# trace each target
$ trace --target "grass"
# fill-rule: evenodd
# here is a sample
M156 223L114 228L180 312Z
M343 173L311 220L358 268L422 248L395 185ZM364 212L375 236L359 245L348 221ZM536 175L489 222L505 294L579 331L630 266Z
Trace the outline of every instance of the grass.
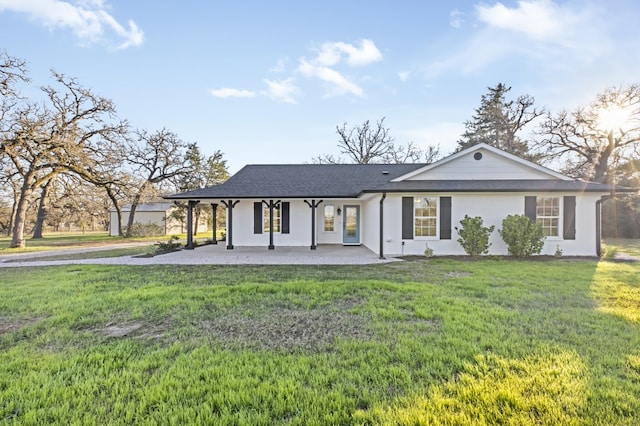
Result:
M617 252L623 252L629 255L633 256L640 257L640 239L615 239L606 239L604 246L605 248L605 254L611 250Z
M276 424L400 424L638 424L640 405L640 264L566 260L541 261L422 259L376 266L103 266L93 265L3 269L0 287L0 422L23 424L129 424L133 423Z

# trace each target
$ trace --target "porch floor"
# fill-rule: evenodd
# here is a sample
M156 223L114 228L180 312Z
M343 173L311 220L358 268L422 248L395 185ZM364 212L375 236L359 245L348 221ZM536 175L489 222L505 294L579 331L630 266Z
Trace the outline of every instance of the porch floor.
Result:
M39 255L37 261L32 260L22 262L17 259L22 255L0 256L0 267L14 267L77 264L149 265L159 264L192 265L238 264L253 265L328 265L371 264L391 262L400 260L392 257L380 260L378 254L363 246L323 245L319 245L316 250L311 250L308 246L300 247L280 247L276 246L274 250L268 250L266 246L254 247L237 247L228 251L224 242L220 242L216 245L206 245L197 247L192 250L183 250L151 257L141 257L129 256L109 258L82 259L76 260L47 260L45 254ZM63 250L50 253L61 254ZM91 251L86 248L82 251Z

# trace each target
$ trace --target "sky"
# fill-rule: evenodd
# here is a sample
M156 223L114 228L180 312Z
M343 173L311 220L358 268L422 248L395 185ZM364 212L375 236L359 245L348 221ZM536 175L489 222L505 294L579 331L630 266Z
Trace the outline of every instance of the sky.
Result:
M439 144L442 154L450 154L486 90L502 82L511 88L509 98L527 94L535 98L535 106L555 112L588 104L604 88L640 82L640 3L636 0L583 0L461 1L404 0L384 1L346 0L199 1L117 0L0 0L0 50L26 60L35 86L52 84L50 69L77 78L82 85L115 102L119 116L128 120L133 127L152 131L168 128L186 142L197 142L205 155L221 150L232 174L246 164L310 163L314 157L324 154L339 155L336 126L354 126L383 119L396 143L414 142L419 148Z

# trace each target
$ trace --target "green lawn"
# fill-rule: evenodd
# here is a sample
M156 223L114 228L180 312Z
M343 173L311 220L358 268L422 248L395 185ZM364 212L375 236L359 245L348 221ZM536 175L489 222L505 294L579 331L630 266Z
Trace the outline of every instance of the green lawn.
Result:
M606 239L604 243L605 251L613 247L616 251L625 253L632 256L640 257L640 239Z
M640 264L566 260L543 261L422 259L376 266L78 266L2 269L0 283L0 422L22 424L292 424L517 424L637 424L640 417Z

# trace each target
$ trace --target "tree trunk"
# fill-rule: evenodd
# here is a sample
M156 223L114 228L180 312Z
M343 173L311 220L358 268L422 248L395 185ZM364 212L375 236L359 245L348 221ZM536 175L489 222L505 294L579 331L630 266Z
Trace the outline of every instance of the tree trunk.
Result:
M607 137L608 143L598 159L594 169L593 181L595 182L604 183L608 178L606 174L608 170L609 166L609 160L611 155L616 147L616 142L614 138L613 131L610 131ZM608 183L614 183L613 181Z
M138 194L134 199L134 201L132 202L127 225L126 237L131 237L132 228L133 222L134 224L135 213L140 200L140 195Z
M55 179L53 176L45 185L42 189L42 191L39 203L36 222L34 227L32 239L43 239L43 234L44 223L48 212L48 207L49 197L52 190Z
M24 235L26 220L26 215L29 202L27 201L32 194L33 190L29 183L31 179L31 175L28 174L24 179L21 191L18 200L16 208L16 212L13 225L12 235L11 248L25 248L25 242Z
M118 236L123 237L122 224L122 212L117 197L109 186L105 186L105 189L109 198L112 202L116 211L117 216L118 232Z
M194 226L193 235L196 236L198 232L198 225L200 218L201 213L201 209L200 209L196 207L195 212L195 221Z

